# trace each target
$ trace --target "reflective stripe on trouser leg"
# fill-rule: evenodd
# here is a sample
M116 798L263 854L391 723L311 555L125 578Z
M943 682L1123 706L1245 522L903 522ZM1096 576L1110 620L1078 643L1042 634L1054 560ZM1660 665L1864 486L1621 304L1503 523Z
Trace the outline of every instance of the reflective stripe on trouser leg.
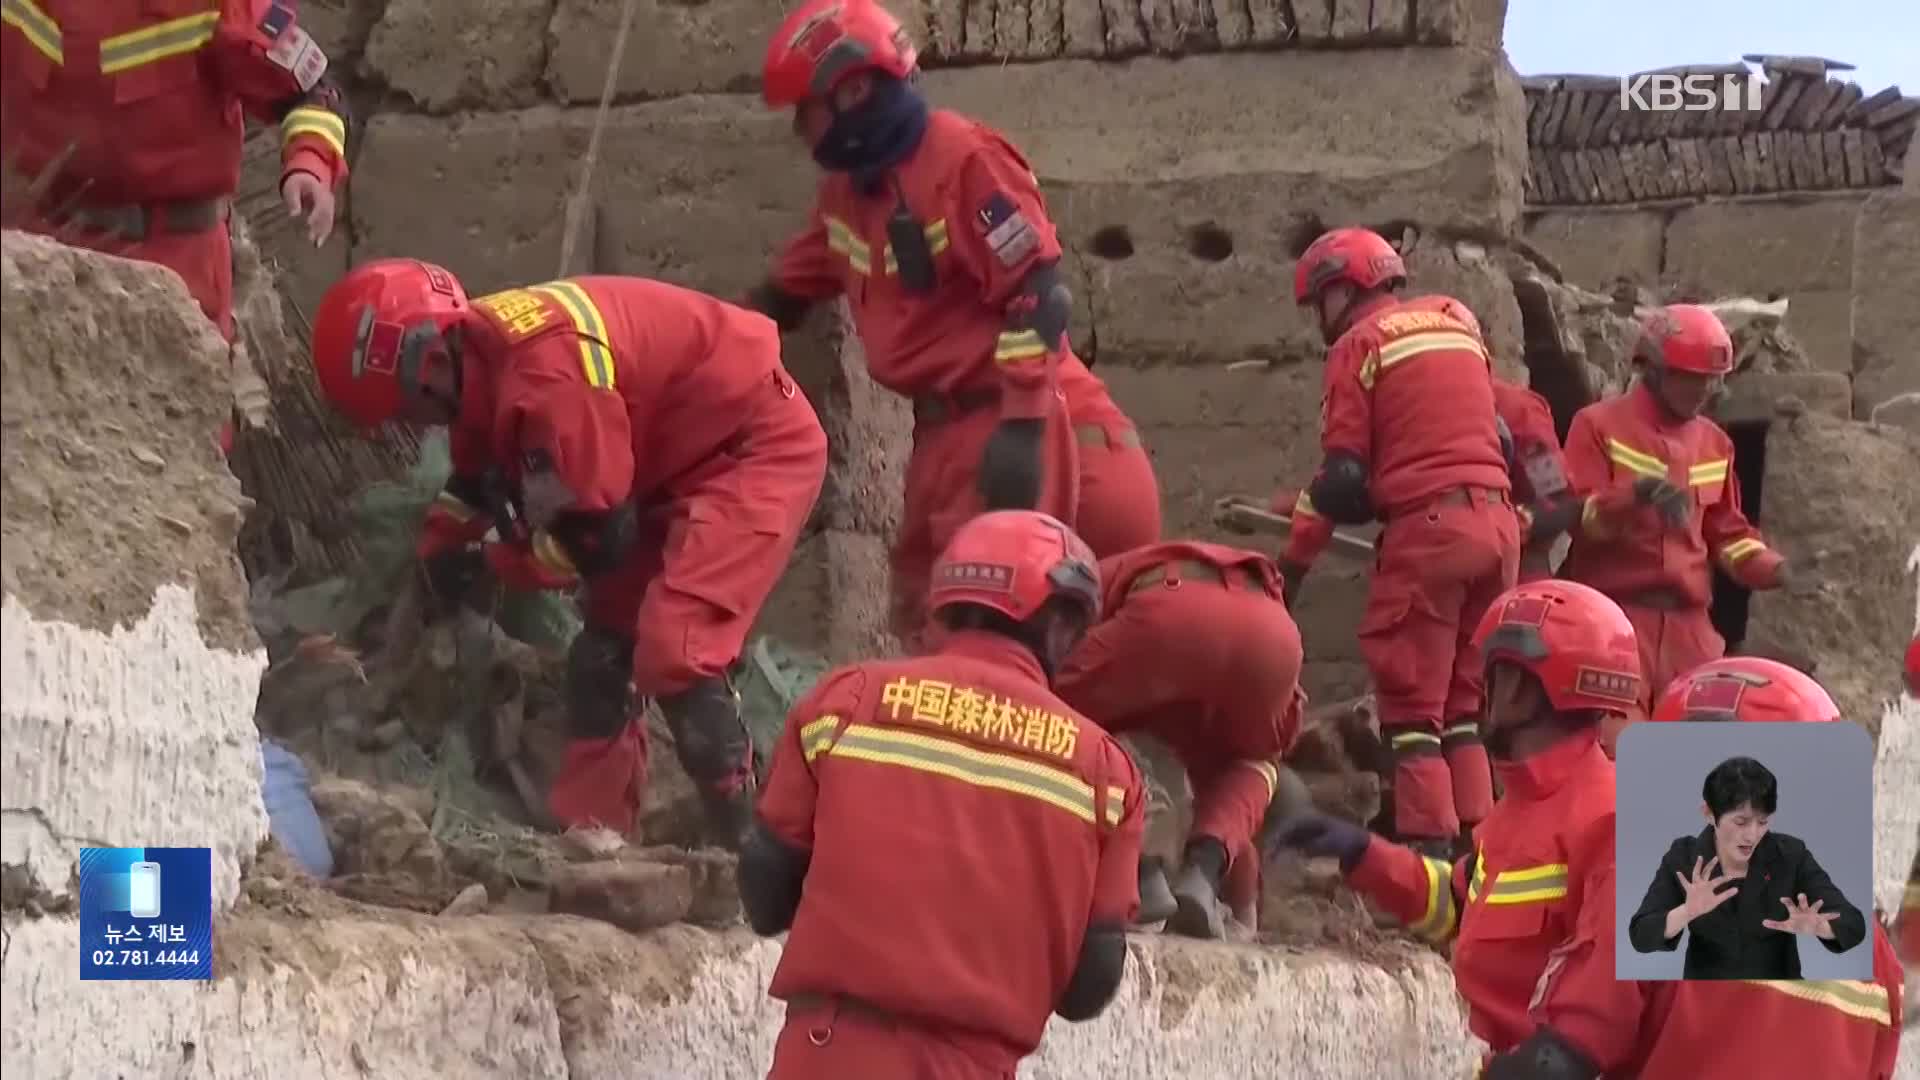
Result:
M1460 717L1448 724L1441 733L1441 749L1450 774L1455 809L1462 827L1474 827L1489 815L1493 802L1492 777L1489 761L1481 737L1477 720L1471 717Z
M1455 811L1451 779L1435 722L1422 720L1396 725L1382 725L1389 733L1395 762L1394 795L1395 829L1401 839L1452 840L1459 832L1459 818Z

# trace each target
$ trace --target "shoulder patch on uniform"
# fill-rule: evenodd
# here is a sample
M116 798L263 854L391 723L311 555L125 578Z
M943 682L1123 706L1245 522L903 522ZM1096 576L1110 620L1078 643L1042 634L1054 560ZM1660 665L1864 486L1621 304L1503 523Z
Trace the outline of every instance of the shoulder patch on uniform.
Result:
M497 324L510 342L518 342L554 327L571 325L557 303L545 296L530 289L514 288L476 298L472 302L473 308Z
M1016 267L1039 246L1039 237L1014 200L1003 191L996 190L984 200L975 215L976 225L996 258L1004 267Z
M1569 485L1556 455L1545 447L1535 447L1524 459L1524 470L1535 495L1542 498L1557 495L1568 489Z
M294 13L290 6L276 2L271 4L258 25L259 33L269 41L276 40L294 22Z
M935 575L934 585L966 588L991 592L1008 593L1012 591L1014 572L1010 565L976 562L957 562L944 564L939 567Z
M324 51L302 27L290 22L272 39L273 43L266 54L269 61L290 73L303 93L312 90L327 70L328 60Z

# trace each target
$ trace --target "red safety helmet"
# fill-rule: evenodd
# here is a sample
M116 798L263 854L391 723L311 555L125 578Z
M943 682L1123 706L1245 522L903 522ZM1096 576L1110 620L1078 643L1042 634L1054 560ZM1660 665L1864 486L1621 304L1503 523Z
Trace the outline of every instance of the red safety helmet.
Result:
M1614 601L1591 587L1564 580L1545 580L1516 586L1497 598L1482 618L1474 638L1487 664L1502 659L1522 666L1539 680L1553 708L1558 711L1593 710L1624 713L1637 707L1642 683L1640 655L1632 622Z
M317 381L328 400L352 422L369 429L394 418L408 397L418 392L430 347L469 310L466 293L456 278L443 267L417 260L396 258L371 261L354 269L327 290L313 319L312 356Z
M1314 301L1326 287L1341 280L1363 290L1406 282L1407 271L1401 256L1383 236L1363 228L1341 228L1324 233L1309 246L1297 262L1294 279L1294 293L1297 305L1305 305Z
M1704 663L1677 678L1663 690L1655 704L1652 719L1658 721L1836 722L1842 718L1839 708L1821 685L1809 676L1785 664L1755 657L1732 657Z
M1063 597L1085 609L1090 621L1097 619L1100 607L1100 583L1097 559L1084 541L1061 521L1037 511L993 511L974 517L961 526L933 566L928 606L936 612L950 604L971 603L995 610L1020 623L1034 616L1052 597Z
M1642 318L1634 353L1635 360L1674 371L1713 376L1724 376L1733 370L1733 346L1728 332L1717 316L1705 307L1689 304L1676 304L1654 310Z
M904 80L916 67L918 51L898 19L874 0L810 0L787 16L770 40L763 63L762 92L767 106L777 109L791 107L808 98L828 95L843 79L859 71L876 70Z

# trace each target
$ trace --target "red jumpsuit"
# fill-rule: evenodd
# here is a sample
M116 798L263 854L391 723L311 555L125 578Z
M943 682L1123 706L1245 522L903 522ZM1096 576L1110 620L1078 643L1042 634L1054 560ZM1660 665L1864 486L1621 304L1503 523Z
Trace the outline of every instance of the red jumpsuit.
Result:
M1495 763L1504 793L1474 835L1475 853L1450 865L1375 837L1347 880L1422 937L1437 943L1457 934L1451 958L1457 989L1467 1003L1469 1028L1497 1054L1514 1048L1543 1021L1585 1046L1591 1029L1631 1028L1639 1016L1641 984L1614 980L1610 952L1603 979L1594 971L1577 983L1562 977L1563 1002L1543 1016L1529 1011L1538 987L1568 960L1568 943L1582 943L1602 919L1611 928L1617 899L1613 888L1615 772L1600 746L1597 730L1571 736L1543 752L1519 761Z
M1574 491L1586 502L1560 576L1592 586L1617 602L1635 625L1643 666L1643 710L1675 676L1723 655L1726 643L1711 624L1711 557L1742 585L1762 589L1776 584L1783 557L1769 548L1742 512L1731 438L1708 417L1673 420L1643 383L1621 396L1589 405L1574 416L1565 449ZM1655 507L1632 505L1631 488L1642 476L1663 479L1692 495L1688 524L1678 531L1666 527ZM1617 729L1607 738L1610 752Z
M1471 638L1486 607L1516 580L1519 524L1510 506L1510 482L1498 435L1490 363L1476 334L1447 313L1422 309L1430 297L1402 303L1384 297L1364 308L1328 353L1324 384L1322 448L1329 454L1352 455L1369 464L1368 492L1375 515L1385 521L1359 639L1376 691L1383 727L1392 730L1397 763L1394 792L1395 829L1404 837L1449 839L1485 817L1493 797L1477 721L1483 702L1483 666ZM1317 513L1304 493L1296 503L1285 560L1308 566L1331 538L1333 523Z
M1061 258L1061 249L1033 173L1019 153L989 128L950 111L935 110L918 149L890 174L900 188L863 195L845 173L826 174L808 228L788 242L770 279L784 293L816 301L846 295L875 382L915 401L914 447L907 468L902 522L892 554L895 629L907 638L918 634L925 623L924 601L932 562L958 526L983 508L974 484L987 441L1002 418L1045 418L1048 422L1040 509L1066 521L1103 557L1159 539L1160 507L1156 481L1137 432L1097 379L1065 345L1049 354L1031 332L1009 331L1007 317L1030 271ZM902 199L922 226L937 280L930 291L917 293L903 285L887 227Z
M1209 543L1181 541L1155 544L1102 560L1103 616L1064 663L1055 684L1061 698L1114 734L1141 731L1163 740L1185 766L1194 794L1192 837L1217 839L1230 855L1224 898L1242 921L1253 926L1261 877L1253 840L1278 782L1277 766L1297 738L1305 697L1298 685L1303 656L1298 628L1280 600L1279 568L1262 554Z
M575 582L575 569L548 529L558 511L611 512L631 504L640 519L634 541L612 568L586 581L588 625L633 639L632 682L640 696L661 697L723 674L737 657L761 605L783 572L824 480L827 442L817 418L780 363L778 332L770 320L697 292L635 277L580 277L476 298L466 328L468 375L450 442L455 477L500 469L531 529L525 556L545 584L563 588ZM629 721L618 736L575 743L551 795L552 810L566 825L592 822L630 830L646 772L645 724ZM443 492L434 512L468 516L481 512Z
M1137 871L1144 824L1144 793L1139 775L1119 743L1052 694L1033 655L1010 639L977 630L947 636L938 652L910 659L862 663L830 672L789 716L758 806L760 818L785 844L811 854L801 899L769 991L788 1005L770 1076L776 1080L871 1078L1014 1078L1017 1062L1037 1048L1048 1018L1069 983L1088 926L1125 927L1138 911Z
M303 171L334 187L347 177L345 120L324 82L327 56L296 22L292 3L247 0L5 0L4 28L0 30L0 111L5 112L0 157L28 178L54 167L56 178L18 226L77 245L163 265L175 271L223 336L232 337L232 270L228 217L240 174L244 115L279 124L282 134L282 176Z
M1553 501L1568 497L1571 491L1568 469L1550 408L1544 398L1528 388L1494 379L1496 412L1508 427L1514 446L1513 494L1523 533L1535 517L1549 509ZM1545 580L1553 575L1549 559L1552 543L1522 546L1518 582Z

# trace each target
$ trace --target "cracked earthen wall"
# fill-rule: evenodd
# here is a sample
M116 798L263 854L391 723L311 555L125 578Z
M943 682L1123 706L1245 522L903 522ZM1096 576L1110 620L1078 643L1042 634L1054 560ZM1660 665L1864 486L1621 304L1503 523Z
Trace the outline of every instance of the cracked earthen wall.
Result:
M1002 128L1027 155L1050 200L1079 306L1072 339L1140 425L1160 471L1169 534L1202 534L1214 498L1304 481L1313 461L1320 381L1312 339L1287 295L1294 256L1315 223L1370 223L1400 236L1414 223L1421 287L1460 294L1479 310L1509 371L1518 371L1522 332L1510 286L1485 249L1517 228L1525 163L1523 96L1498 47L1504 0L944 0L895 4L921 43L930 97ZM594 0L364 0L323 28L355 83L354 171L345 238L318 254L276 239L294 300L309 312L323 287L355 260L404 253L446 262L477 291L553 275L565 197L584 155L621 4ZM764 0L638 1L596 170L584 269L655 276L732 297L757 281L779 243L801 223L815 185L812 163L757 95L758 58L784 7ZM884 539L893 518L908 417L900 403L873 390L826 313L787 343L787 358L823 413L836 448L827 496L764 623L843 658L877 642L879 607L857 599L884 589ZM1350 645L1361 571L1331 561L1304 602L1310 642L1324 643L1314 689L1325 694L1358 688L1360 667Z

